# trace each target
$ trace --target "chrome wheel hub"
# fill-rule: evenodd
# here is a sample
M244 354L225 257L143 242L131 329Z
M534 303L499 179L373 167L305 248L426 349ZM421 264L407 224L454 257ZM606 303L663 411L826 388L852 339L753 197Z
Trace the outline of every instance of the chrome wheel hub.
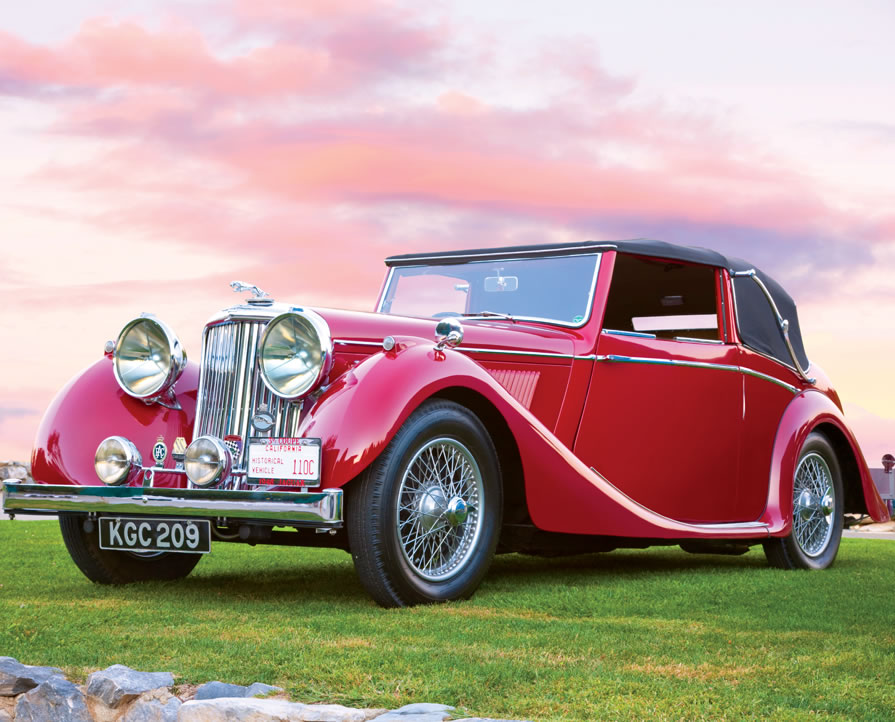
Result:
M397 540L405 560L417 575L429 581L442 581L452 577L464 569L471 557L481 533L481 509L484 502L484 490L481 472L475 458L467 447L456 439L438 438L428 442L414 454L403 473L397 498Z
M823 457L816 453L810 453L801 459L795 473L793 492L793 537L803 552L810 557L817 557L826 550L832 536L835 517L833 513L836 505L832 477L829 467Z
M455 496L449 503L446 510L445 517L452 527L456 527L460 524L465 523L469 512L469 508L467 504L461 497Z
M429 531L437 523L444 513L446 506L444 494L440 486L433 486L426 489L419 495L418 510L417 509L419 524L424 530Z

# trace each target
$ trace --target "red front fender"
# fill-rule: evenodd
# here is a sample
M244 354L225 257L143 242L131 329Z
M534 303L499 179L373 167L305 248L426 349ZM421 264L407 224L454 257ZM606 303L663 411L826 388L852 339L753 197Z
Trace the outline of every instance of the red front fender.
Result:
M477 391L495 404L508 395L485 370L458 352L436 350L432 341L413 338L402 338L392 352L381 352L369 357L337 379L319 398L300 425L299 436L320 438L322 443L322 488L340 487L361 473L383 450L410 414L426 399L446 388L460 386Z
M778 536L790 533L792 512L792 486L799 453L809 434L815 430L824 431L825 426L833 427L845 442L845 448L838 451L852 454L859 477L867 512L876 521L887 521L888 513L885 504L880 497L858 444L845 422L841 411L825 394L809 390L795 397L786 410L779 424L774 446L771 466L768 504L761 520L769 524L771 533ZM845 474L845 460L840 458L840 463ZM844 478L842 483L847 484L849 480Z
M94 456L99 443L108 436L123 435L135 444L146 465L153 463L152 449L160 435L170 451L177 436L191 440L195 411L198 382L198 365L189 364L174 387L181 410L168 409L157 404L148 405L122 391L114 377L111 356L107 355L74 378L59 392L46 411L38 430L32 455L32 476L37 482L54 484L101 485L94 468ZM155 481L160 486L177 486L179 477L163 475ZM173 462L169 454L165 466L173 469Z

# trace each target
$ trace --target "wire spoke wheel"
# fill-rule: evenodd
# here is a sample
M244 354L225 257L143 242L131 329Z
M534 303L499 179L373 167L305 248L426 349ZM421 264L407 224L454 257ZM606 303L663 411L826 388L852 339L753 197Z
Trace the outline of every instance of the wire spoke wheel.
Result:
M792 478L792 521L790 533L786 536L769 539L763 545L769 563L775 567L785 569L826 569L833 563L838 552L843 527L844 495L841 468L835 450L827 438L819 432L812 432L804 442Z
M819 453L808 453L800 461L794 477L793 492L793 536L804 553L810 557L817 557L827 548L833 532L836 501L831 472L824 458Z
M466 446L455 439L437 438L428 442L415 453L404 471L396 497L397 527L398 542L404 558L416 574L429 581L447 580L462 570L469 559L481 532L481 509L484 499L482 475L474 457Z
M484 424L470 409L447 399L429 399L416 409L349 491L346 515L349 546L360 581L379 605L390 607L468 599L480 584L497 549L503 509L501 475L496 448Z

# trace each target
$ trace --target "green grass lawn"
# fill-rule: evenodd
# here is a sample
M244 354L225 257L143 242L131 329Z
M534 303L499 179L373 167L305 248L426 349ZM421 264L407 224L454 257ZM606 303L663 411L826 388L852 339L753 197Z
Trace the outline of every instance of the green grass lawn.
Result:
M617 552L560 559L499 556L475 597L469 602L389 611L376 607L356 581L349 555L336 551L217 544L186 581L105 588L87 581L68 558L55 521L0 523L0 656L62 667L76 680L116 662L147 671L172 671L180 684L216 679L241 684L261 681L285 687L295 701L392 708L415 701L443 702L475 715L540 720L777 718L895 719L895 542L845 539L835 567L820 574L769 569L759 548L742 557L692 556L675 549Z

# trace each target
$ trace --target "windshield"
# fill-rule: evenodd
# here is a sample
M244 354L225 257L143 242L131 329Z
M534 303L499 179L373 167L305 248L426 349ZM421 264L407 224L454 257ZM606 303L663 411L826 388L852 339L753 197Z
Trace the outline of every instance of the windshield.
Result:
M582 325L589 315L593 289L599 262L599 254L479 261L456 264L393 267L379 311L390 314L434 318L452 315L498 314L520 319L544 320L574 326Z

